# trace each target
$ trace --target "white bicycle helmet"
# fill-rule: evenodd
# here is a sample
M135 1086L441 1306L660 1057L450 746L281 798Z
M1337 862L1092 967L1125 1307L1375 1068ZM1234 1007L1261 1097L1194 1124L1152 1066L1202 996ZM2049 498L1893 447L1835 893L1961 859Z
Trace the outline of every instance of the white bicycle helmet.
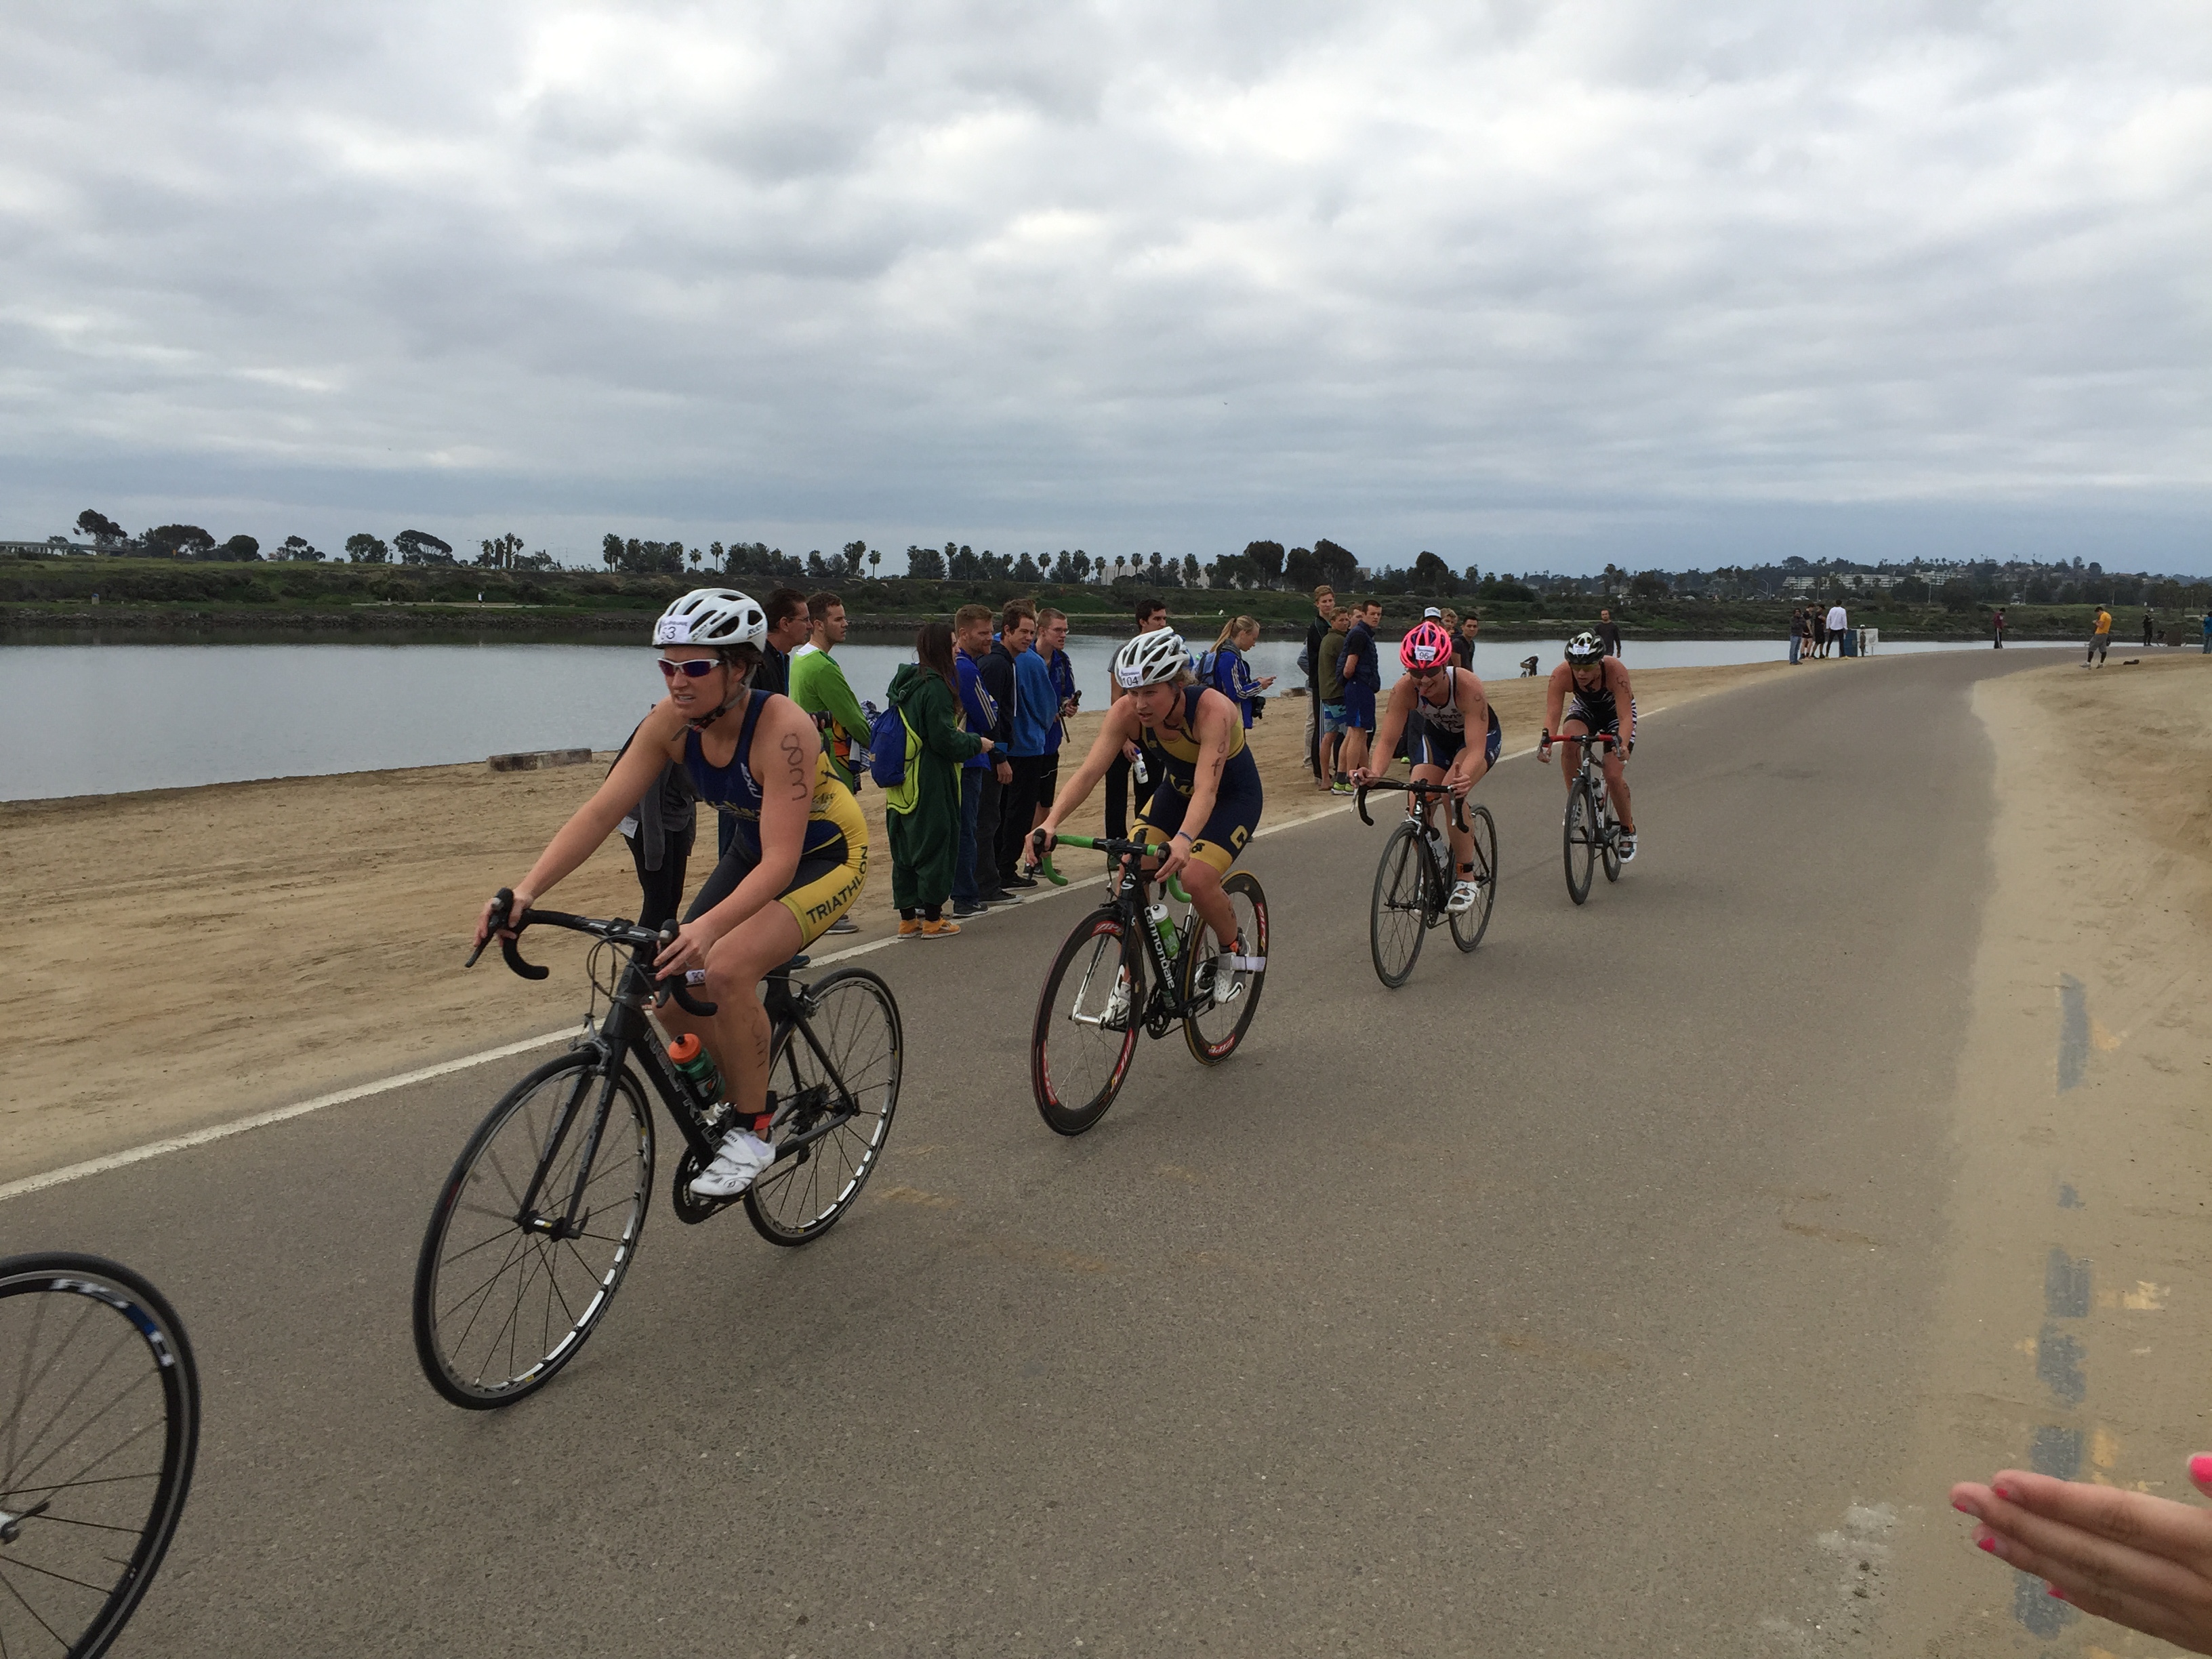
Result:
M1134 636L1117 652L1113 666L1117 684L1127 690L1175 680L1189 669L1189 657L1183 639L1171 629L1163 629Z
M749 596L738 591L721 588L701 588L684 593L665 611L653 626L653 643L658 646L681 645L721 647L763 644L767 632L767 620L763 608Z
M1602 643L1594 633L1586 630L1577 634L1567 641L1564 656L1568 664L1580 667L1594 666L1601 661L1605 653Z

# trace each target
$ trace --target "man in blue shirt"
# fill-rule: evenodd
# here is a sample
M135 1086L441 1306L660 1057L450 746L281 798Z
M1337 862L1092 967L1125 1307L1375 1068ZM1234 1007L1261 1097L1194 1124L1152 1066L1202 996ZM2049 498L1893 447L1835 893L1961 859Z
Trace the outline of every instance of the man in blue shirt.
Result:
M952 893L955 917L976 915L986 908L986 884L996 892L995 840L987 842L981 834L981 815L988 793L994 805L1000 787L999 769L1008 766L1005 745L996 736L1002 714L979 672L979 665L993 649L993 614L988 606L971 605L961 607L954 617L955 660L966 730L991 740L990 744L964 763L962 773L961 836ZM990 823L994 836L997 818L994 811ZM1013 902L1012 894L1001 894L1006 902Z
M1382 684L1376 635L1383 617L1381 603L1371 599L1364 605L1346 633L1341 652L1340 672L1344 687L1346 728L1338 767L1347 773L1357 770L1367 763L1369 743L1376 727L1376 696Z
M1009 750L1014 776L1002 817L1001 849L1011 842L1015 857L1026 865L1028 854L1023 843L1054 800L1060 750L1066 738L1065 718L1077 697L1071 662L1063 648L1068 626L1064 613L1047 606L1037 613L1038 631L1033 647L1014 657L1018 696ZM1036 869L1059 886L1066 884L1048 859Z
M1008 763L996 771L1001 787L994 817L988 798L978 819L978 883L983 884L987 862L995 881L981 893L988 903L1018 896L1012 890L1036 886L1036 879L1023 875L1018 866L1031 822L1035 779L1033 766L1025 776L1013 744L1026 694L1018 678L1018 662L1029 655L1036 630L1035 606L1028 600L1016 599L1007 602L1000 618L1000 635L989 654L978 665L978 678L997 702L1000 721L997 735L1006 746L1001 754ZM983 833L987 821L991 824L991 836ZM1026 787L1030 800L1021 799Z

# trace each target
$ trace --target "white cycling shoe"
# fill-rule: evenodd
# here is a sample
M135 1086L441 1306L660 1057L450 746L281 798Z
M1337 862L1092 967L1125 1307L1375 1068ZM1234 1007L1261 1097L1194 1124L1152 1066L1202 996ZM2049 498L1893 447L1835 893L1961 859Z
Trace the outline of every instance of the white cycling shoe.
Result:
M1480 902L1480 891L1479 884L1472 879L1462 879L1455 882L1445 908L1448 914L1453 915L1465 915Z
M1618 837L1616 846L1620 862L1624 864L1633 861L1637 853L1638 837L1635 833L1625 832Z
M1117 976L1101 1022L1103 1028L1115 1030L1125 1030L1128 1026L1131 1005L1131 994L1129 981L1125 976Z
M775 1147L746 1127L732 1128L724 1138L715 1158L690 1182L690 1191L695 1197L708 1199L726 1199L741 1194L775 1161Z

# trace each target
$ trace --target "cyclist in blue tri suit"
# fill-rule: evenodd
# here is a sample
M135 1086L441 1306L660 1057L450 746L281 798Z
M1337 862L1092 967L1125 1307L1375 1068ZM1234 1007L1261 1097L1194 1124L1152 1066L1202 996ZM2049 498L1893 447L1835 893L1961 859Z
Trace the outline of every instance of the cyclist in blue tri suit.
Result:
M1579 738L1611 733L1618 742L1604 752L1602 764L1607 794L1620 821L1620 856L1624 864L1636 856L1637 836L1625 774L1625 761L1633 749L1636 718L1630 675L1617 655L1608 654L1596 634L1585 630L1567 642L1564 661L1554 669L1547 686L1547 717L1538 758L1549 763L1549 744L1555 740L1568 746L1561 763L1565 781L1571 793L1580 770Z
M1183 640L1163 628L1133 638L1116 654L1113 674L1123 695L1111 704L1088 757L1059 792L1042 827L1048 852L1055 830L1105 775L1126 743L1139 744L1154 792L1132 836L1158 848L1157 879L1179 878L1220 948L1214 968L1212 994L1217 1005L1231 1000L1242 978L1231 958L1238 951L1236 915L1221 881L1257 826L1262 805L1261 781L1237 707L1221 693L1196 684Z
M1373 753L1378 758L1394 756L1401 731L1407 736L1413 781L1442 784L1462 799L1497 759L1503 742L1500 726L1479 678L1454 662L1453 638L1439 623L1425 620L1407 634L1399 647L1403 673L1395 685L1380 720ZM1453 915L1466 913L1480 899L1475 876L1472 834L1447 817L1455 877L1446 909ZM1355 784L1370 784L1382 775L1363 763L1351 775ZM1480 744L1468 741L1469 731L1486 733Z

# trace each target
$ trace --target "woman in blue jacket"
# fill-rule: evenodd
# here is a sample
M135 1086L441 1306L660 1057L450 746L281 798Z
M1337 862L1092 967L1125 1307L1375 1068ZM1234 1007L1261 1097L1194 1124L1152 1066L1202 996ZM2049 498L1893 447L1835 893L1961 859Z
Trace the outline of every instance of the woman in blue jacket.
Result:
M1255 707L1276 677L1254 678L1244 655L1257 642L1261 627L1254 617L1239 616L1226 623L1209 654L1211 667L1208 683L1238 706L1243 726L1248 731L1253 724Z

